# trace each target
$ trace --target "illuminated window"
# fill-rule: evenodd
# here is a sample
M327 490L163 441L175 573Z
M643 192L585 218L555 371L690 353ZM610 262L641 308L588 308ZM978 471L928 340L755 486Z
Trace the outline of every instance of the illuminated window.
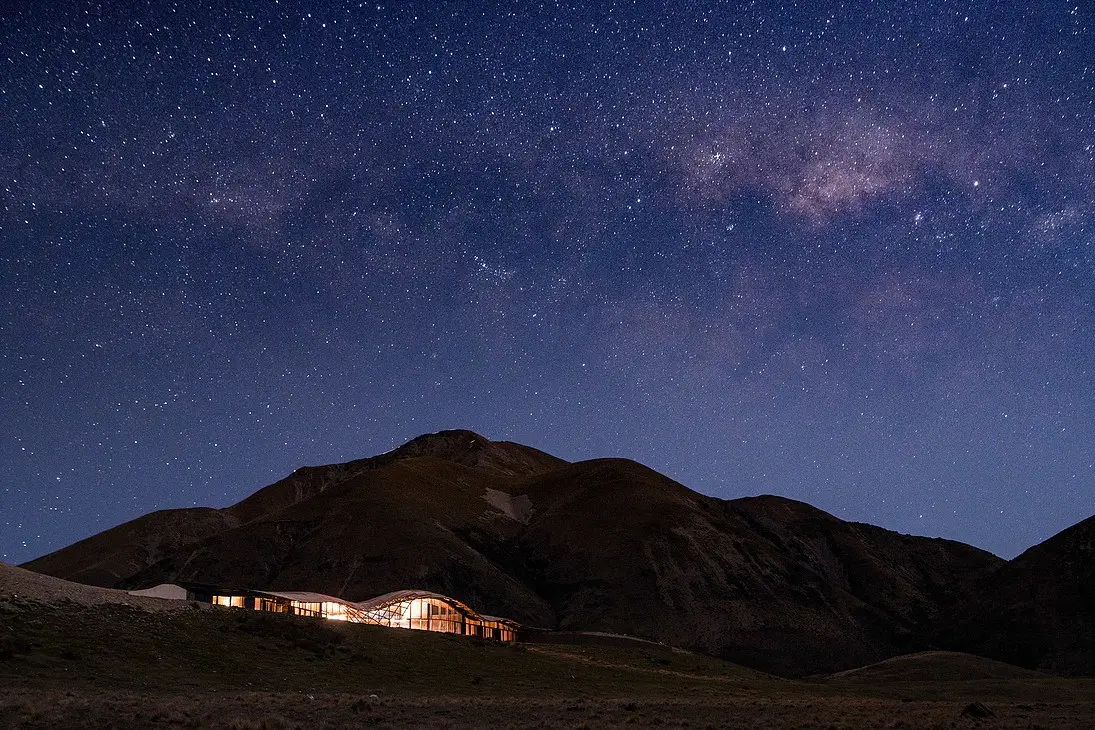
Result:
M310 616L322 616L322 608L323 604L318 602L313 602L291 601L292 613L299 615Z
M340 603L332 602L324 602L322 605L323 615L327 618L333 620L340 620L344 621L348 618L346 606Z
M279 604L275 599L260 597L255 598L255 610L283 613L287 610L284 604Z
M215 605L230 607L244 607L244 596L220 596L214 595L211 602Z

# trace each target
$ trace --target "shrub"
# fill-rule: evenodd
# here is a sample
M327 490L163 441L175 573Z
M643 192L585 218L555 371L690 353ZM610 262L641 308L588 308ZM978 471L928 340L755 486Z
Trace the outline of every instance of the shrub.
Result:
M311 652L319 656L326 655L338 647L344 640L343 634L322 620L282 615L256 611L238 611L235 616L235 629L256 637L273 639L288 643L295 647Z
M0 661L13 659L16 655L29 654L32 646L24 637L11 633L4 633L0 635Z

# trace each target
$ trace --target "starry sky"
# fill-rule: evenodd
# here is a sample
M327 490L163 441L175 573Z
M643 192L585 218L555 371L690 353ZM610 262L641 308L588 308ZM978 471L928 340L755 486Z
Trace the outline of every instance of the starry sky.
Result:
M228 505L297 468L378 454L422 433L460 427L538 447L568 459L630 456L705 494L726 498L771 493L807 501L842 518L971 543L1009 558L1095 511L1095 6L1086 0L755 2L43 3L14 1L0 12L0 561L19 563L157 508Z

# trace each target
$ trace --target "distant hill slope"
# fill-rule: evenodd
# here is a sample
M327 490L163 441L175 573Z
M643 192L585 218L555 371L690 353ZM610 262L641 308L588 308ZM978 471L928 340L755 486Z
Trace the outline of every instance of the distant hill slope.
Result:
M67 578L100 566L101 575L118 575L113 585L138 588L164 581L191 581L261 588L314 590L356 600L410 586L454 595L485 613L511 616L531 626L631 634L713 654L784 676L828 673L935 646L955 606L973 606L984 579L1010 566L987 552L956 542L902 535L873 526L846 522L804 503L772 496L725 501L701 495L638 463L623 459L600 459L571 464L527 446L490 440L466 430L425 435L379 457L301 470L222 511L223 525L178 531L172 540L160 542L158 523L136 520L26 565ZM120 560L122 545L165 544L165 550L128 553ZM102 545L92 541L116 533Z
M25 563L22 567L41 573L89 585L112 587L181 547L233 528L240 522L229 511L207 508L187 508L153 512L94 535L65 548Z
M1003 680L1046 677L1047 675L988 658L965 653L944 651L927 651L890 658L874 664L833 674L825 678L827 681L872 684L914 682L956 682L990 680Z
M969 577L1000 562L995 556L959 543L904 536L875 527L844 522L808 505L775 496L726 502L700 495L636 462L616 459L576 463L522 483L537 511L517 540L526 563L525 576L554 607L561 628L631 633L712 653L739 663L782 674L810 674L828 667L861 665L916 646L919 627L933 621L941 605L957 598Z
M302 502L197 542L124 581L127 587L179 580L258 588L312 590L357 600L408 587L429 589L457 597L487 613L514 617L545 627L555 622L550 607L529 587L482 552L484 544L501 544L521 526L484 499L487 489L504 490L510 486L510 478L430 456L401 459L365 471Z
M991 656L1022 666L1049 672L1090 676L1095 674L1095 517L1090 517L1033 547L979 580L975 591L954 610L954 617L940 633L939 641L946 645Z

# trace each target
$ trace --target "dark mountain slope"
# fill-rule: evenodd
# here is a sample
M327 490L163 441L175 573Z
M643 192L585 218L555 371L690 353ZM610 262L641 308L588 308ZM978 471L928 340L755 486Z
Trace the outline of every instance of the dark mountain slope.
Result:
M420 436L392 451L371 460L378 465L383 465L395 460L429 456L505 476L522 477L540 474L563 466L568 462L537 449L508 441L491 441L471 431L465 430L449 430Z
M864 665L905 652L941 647L981 653L1030 667L1070 668L1091 660L1091 526L1086 522L1007 564L986 552L959 543L897 534L874 526L846 522L806 504L772 496L725 501L701 495L640 464L620 458L569 463L525 446L491 441L465 430L426 435L379 457L299 471L225 510L177 511L146 516L29 564L61 577L97 573L113 585L136 587L167 581L188 581L256 588L313 590L358 600L401 588L418 587L450 594L487 613L511 616L531 626L626 633L703 651L784 675L819 674Z
M123 582L127 587L167 581L188 581L272 589L308 589L359 600L406 587L418 587L454 595L485 612L512 616L541 626L554 622L550 610L538 596L477 549L482 544L501 545L520 525L484 499L488 488L507 488L510 478L429 456L391 460L387 465L368 470L297 504L191 545Z
M768 495L734 500L728 504L743 517L752 530L765 537L777 548L797 554L825 583L839 588L873 609L872 614L886 625L896 627L895 640L899 643L910 634L905 629L936 621L938 609L971 595L971 577L980 576L1002 565L1004 561L986 551L954 541L901 534L868 524L846 522L805 503Z
M421 436L389 452L378 456L335 465L301 468L288 477L260 490L228 509L242 523L246 523L303 501L364 471L379 468L401 460L427 456L476 468L490 473L511 476L525 476L544 472L562 465L567 462L533 448L505 441L493 442L473 432L465 430L450 430Z
M1095 517L1091 517L1065 530L1001 566L978 582L976 592L959 605L952 620L940 634L940 642L949 647L978 653L1028 668L1064 674L1095 675Z
M702 496L637 463L621 460L598 460L570 465L522 484L537 510L518 539L531 569L528 579L553 606L563 628L625 632L709 652L781 674L808 674L826 667L863 665L917 645L921 624L934 619L939 607L974 572L988 569L1000 561L986 552L958 543L905 536L874 527L843 522L808 505L772 496L728 502Z
M259 490L238 503L227 508L226 511L235 516L240 524L245 524L282 510L304 501L323 492L327 489L369 468L370 459L362 459L341 464L299 468L287 477Z
M63 549L30 561L22 566L27 569L81 583L106 587L111 587L180 547L237 526L238 520L227 511L207 508L189 508L153 512L89 537Z
M510 477L532 475L567 463L536 449L504 441L493 442L471 431L452 430L421 436L386 454L339 464L300 468L287 477L259 490L233 506L220 510L206 508L165 510L141 517L24 564L26 568L65 579L108 587L120 584L163 558L175 549L239 526L276 514L312 498L363 473L405 460L428 456L473 467L485 474ZM294 529L286 525L277 528L267 525L257 530L269 544L283 542Z

